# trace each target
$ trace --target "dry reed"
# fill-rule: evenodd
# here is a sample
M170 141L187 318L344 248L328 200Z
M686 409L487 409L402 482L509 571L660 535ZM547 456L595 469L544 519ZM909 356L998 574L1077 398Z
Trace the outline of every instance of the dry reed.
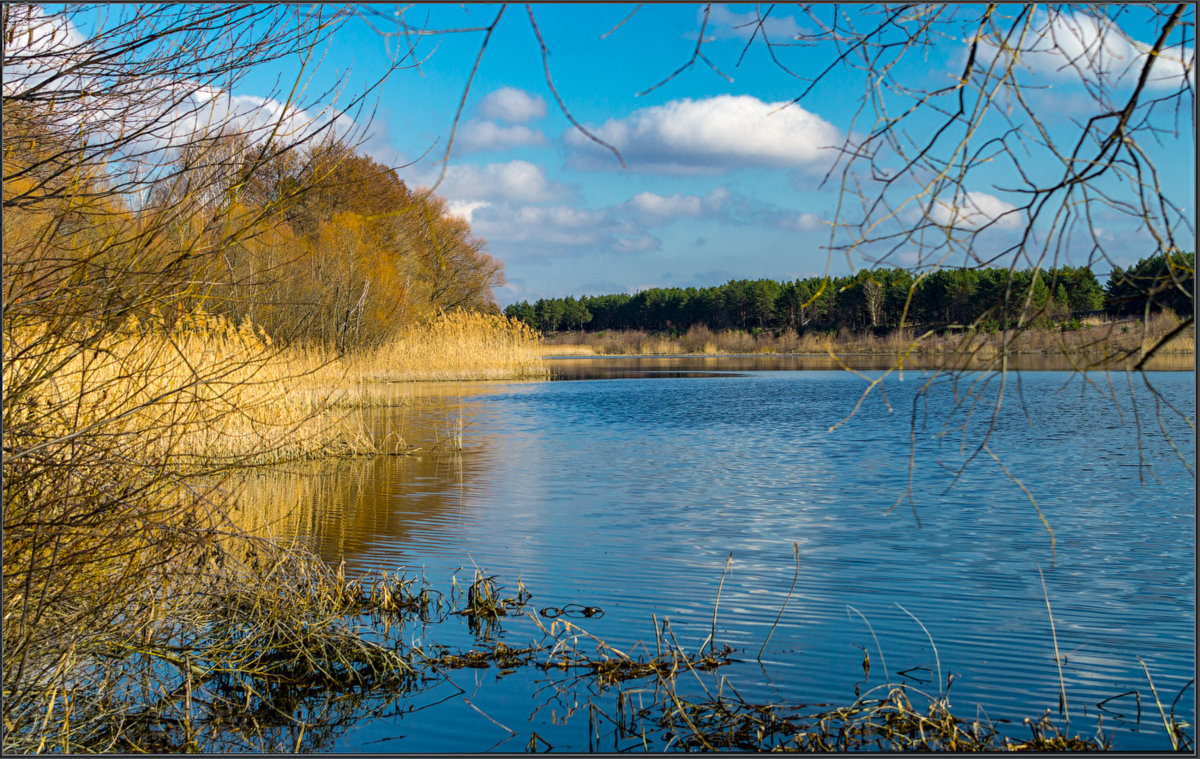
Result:
M5 429L5 459L4 567L6 751L296 750L321 746L332 732L380 709L438 671L461 667L534 665L595 680L601 687L651 678L662 697L656 706L622 710L616 721L627 732L666 731L676 745L697 747L1092 748L1101 744L1058 735L1046 721L1031 722L1033 741L997 743L978 722L963 728L940 698L919 710L903 689L832 712L777 717L778 708L720 700L691 703L675 690L676 677L727 663L729 650L688 655L656 625L656 653L634 657L597 641L596 654L581 653L579 643L592 638L571 622L555 618L541 644L455 652L408 648L400 631L456 607L482 639L493 638L502 617L521 612L529 597L522 585L511 599L482 571L465 590L446 599L401 574L351 580L310 554L249 533L272 534L271 523L248 531L231 521L228 494L178 474L244 464L375 448L341 407L368 404L379 395L360 379L365 372L425 379L542 371L535 335L499 318L447 313L365 360L350 356L330 361L319 350L277 346L255 329L197 312L167 328L129 318L92 340L57 335L35 324L5 325ZM472 357L492 356L487 369L471 368Z
M255 463L321 455L344 450L373 450L347 415L331 413L333 407L356 403L362 396L361 384L313 349L272 347L270 338L247 323L237 326L222 317L196 312L178 321L170 330L146 326L133 317L83 351L67 344L60 349L29 353L29 348L45 341L44 327L5 330L5 355L18 357L4 364L5 386L20 385L28 373L41 371L47 363L59 367L35 392L21 398L6 421L44 440L60 439L87 431L113 440L130 439L140 450L129 454L138 461L162 461L182 469L211 468L224 462Z
M194 713L202 682L219 682L223 666L277 685L239 684L260 694L247 700L263 704L265 688L291 688L290 680L320 676L322 684L406 675L408 663L335 619L373 609L400 618L411 612L394 580L356 605L345 605L346 585L323 574L318 557L256 537L234 521L231 496L219 480L236 468L334 454L380 452L357 407L395 400L395 393L362 380L355 357L332 358L321 349L275 345L262 331L196 310L171 322L151 309L100 322L25 318L4 323L4 656L5 748L11 750L171 750L224 745L212 734L202 739ZM435 350L457 334L445 328L472 324L467 316L444 317ZM272 533L265 519L253 532ZM403 450L402 439L381 441Z
M358 375L379 380L392 381L415 380L485 380L542 378L548 374L541 361L538 335L524 323L498 314L486 314L458 310L439 313L431 319L405 328L391 341L354 359L350 365Z
M998 355L1004 347L1009 354L1065 354L1093 358L1134 356L1172 331L1181 321L1172 311L1153 313L1146 322L1139 319L1108 320L1094 318L1069 330L1058 327L1030 327L1008 333L977 328L948 329L936 334L907 328L880 335L869 332L854 332L844 329L836 333L784 331L778 334L766 331L757 335L737 330L715 332L704 326L695 326L679 336L635 330L560 333L547 338L541 350L546 355L728 355L773 354L897 355L906 352L919 355L967 354ZM1190 326L1159 349L1158 354L1190 355L1194 353L1195 328Z

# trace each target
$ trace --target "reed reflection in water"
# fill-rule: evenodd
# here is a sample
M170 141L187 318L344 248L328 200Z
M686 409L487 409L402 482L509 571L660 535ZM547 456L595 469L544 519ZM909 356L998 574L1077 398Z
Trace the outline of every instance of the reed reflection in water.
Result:
M819 355L668 356L608 356L555 358L547 361L553 380L630 378L641 376L702 376L706 373L761 371L833 371L847 369L859 371L885 371L896 367L895 356L846 354L837 356ZM1007 368L1012 371L1095 371L1107 368L1119 374L1137 358L1108 362L1100 356L1049 354L1016 354L1009 358ZM904 359L903 371L961 370L965 369L986 371L999 369L996 356L946 355L927 355L915 354ZM1194 371L1194 355L1165 353L1153 356L1145 367L1149 371Z
M350 570L393 568L410 560L417 563L429 546L454 542L465 526L478 520L474 483L497 459L491 456L463 456L462 444L475 449L501 444L496 435L478 428L482 408L477 399L495 390L491 383L407 383L393 390L392 405L357 411L375 439L393 447L415 449L410 454L336 458L263 468L235 484L240 506L233 516L239 525L257 535L296 541L334 565L345 559Z

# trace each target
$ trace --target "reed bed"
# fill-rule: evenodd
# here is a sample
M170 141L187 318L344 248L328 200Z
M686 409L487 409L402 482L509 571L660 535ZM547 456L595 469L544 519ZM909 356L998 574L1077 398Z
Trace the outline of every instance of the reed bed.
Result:
M396 392L363 380L353 357L337 357L311 347L275 345L261 330L197 310L168 320L151 309L95 322L82 317L8 319L4 326L4 630L4 749L13 751L178 749L221 746L220 740L197 737L193 697L201 681L219 683L229 666L246 676L229 686L245 689L246 708L209 693L209 723L222 724L212 710L244 714L252 702L263 708L262 692L278 686L308 704L304 710L331 708L332 691L313 700L294 690L330 689L331 682L352 683L412 674L406 659L374 644L377 625L356 632L347 615L374 609L390 614L390 625L414 610L397 602L396 582L356 606L343 604L346 584L322 574L318 557L252 535L276 532L279 514L247 529L224 480L238 468L334 455L404 452L407 448L396 434L374 441L359 408L396 401ZM251 713L247 724L260 724L265 717Z
M226 318L198 311L178 320L169 330L143 323L133 316L84 350L67 340L55 347L40 324L4 332L4 386L25 387L31 375L43 375L35 388L18 398L6 397L6 424L17 433L48 441L93 430L113 440L136 439L138 460L168 461L181 467L217 468L225 462L262 463L346 453L380 453L353 409L406 402L407 397L374 380L487 379L545 377L535 336L525 324L500 316L453 311L405 331L394 341L368 354L334 357L316 346L273 346L270 337L247 322L238 326Z
M1112 320L1095 318L1077 324L1031 327L1006 333L981 327L950 328L936 334L907 328L880 335L843 329L837 333L784 331L778 334L767 331L756 334L735 330L716 332L704 326L693 327L679 335L631 330L562 333L547 337L542 349L545 355L736 355L765 354L896 355L906 353L921 355L965 354L998 355L1005 349L1010 354L1068 354L1094 359L1118 357L1139 358L1141 352L1172 332L1181 320L1169 309L1151 315L1147 320L1132 319ZM1156 351L1159 355L1194 355L1195 327L1187 327Z
M406 651L395 619L419 615L437 599L413 590L413 581L396 576L353 582L305 553L282 549L269 541L251 541L241 553L212 554L197 585L165 585L169 598L143 599L145 617L119 634L101 633L79 650L88 652L73 659L61 690L43 706L42 720L6 736L6 749L137 752L251 750L297 751L316 742L334 726L347 724L379 706L364 695L368 691L394 698L412 685L419 670ZM381 614L392 620L390 634L377 620Z
M538 334L522 322L502 315L455 310L439 313L429 320L404 329L395 338L355 359L351 366L357 375L377 380L390 381L535 379L547 376L548 370L542 365Z
M332 413L333 408L360 402L364 390L342 367L310 349L273 347L270 338L247 323L238 326L223 317L197 312L179 320L171 329L146 325L131 317L90 346L80 349L69 343L39 349L49 341L41 325L6 331L4 337L6 387L29 388L17 398L6 397L6 422L14 435L36 440L59 440L86 432L103 436L108 442L132 444L131 460L154 461L182 469L215 468L228 462L255 463L318 456L340 451L369 451L374 449L348 415ZM57 368L34 383L28 379L51 364Z
M350 408L387 398L361 377L461 378L471 355L497 358L481 372L542 373L535 335L502 318L444 314L366 360L350 355L333 361L319 350L275 346L263 332L197 311L169 326L127 319L89 335L61 334L38 323L6 324L4 335L4 750L14 752L250 750L296 751L318 749L355 722L382 713L458 668L534 666L555 677L554 687L624 688L611 721L615 733L647 746L652 731L673 748L1095 748L1103 741L1059 735L1046 719L1031 722L1032 738L1023 742L997 738L989 726L954 719L947 703L889 685L842 708L817 712L742 702L730 688L708 688L703 699L689 700L677 682L727 665L733 651L711 645L689 654L656 620L654 644L624 653L590 635L572 619L603 615L592 607L528 608L531 595L520 582L512 595L483 570L445 596L401 571L351 579L310 553L274 539L279 530L291 531L296 500L321 497L316 484L282 494L260 522L244 524L219 476L237 466L379 449ZM454 617L463 617L478 643L468 651L412 646L410 631ZM500 625L518 615L533 620L543 639L515 647L499 642ZM437 364L431 356L452 342L469 347ZM1172 717L1168 728L1176 745L1192 745Z

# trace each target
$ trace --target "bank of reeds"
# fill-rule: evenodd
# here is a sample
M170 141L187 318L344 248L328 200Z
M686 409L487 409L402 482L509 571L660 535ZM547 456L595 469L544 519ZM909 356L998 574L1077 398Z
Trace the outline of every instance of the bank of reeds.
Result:
M332 396L345 387L332 367L307 351L274 347L261 332L198 312L171 323L143 311L141 321L129 315L120 320L10 318L4 325L3 667L5 750L76 750L135 712L154 713L165 692L134 694L139 682L131 673L178 671L181 659L172 650L201 593L214 586L210 566L234 562L242 533L227 519L227 505L213 484L189 475L230 471L233 467L370 446L330 410ZM130 657L146 659L135 668Z
M167 328L145 324L132 316L82 351L69 341L54 344L42 324L4 331L4 383L9 388L26 387L28 377L53 365L53 373L18 395L6 394L6 425L13 434L47 440L97 433L114 442L135 437L139 452L130 452L131 459L163 461L182 467L213 468L225 462L258 463L350 452L378 452L353 414L344 410L395 400L376 380L523 378L545 376L535 336L524 324L498 316L453 311L405 330L396 340L368 354L337 357L311 345L273 346L270 337L247 322L239 326L225 318L196 311Z
M546 377L547 372L540 359L539 336L523 322L500 315L457 310L440 313L428 320L406 327L384 344L355 358L349 366L361 376L377 380L394 381L530 379Z
M952 326L937 332L908 328L880 335L870 331L854 332L844 329L836 333L784 331L780 333L766 331L756 334L738 330L716 331L698 325L679 335L631 330L561 333L547 337L542 351L547 355L723 355L778 354L894 355L904 354L937 355L973 353L978 355L1021 354L1068 354L1095 358L1129 356L1136 360L1144 350L1172 332L1180 323L1178 316L1168 310L1152 314L1146 322L1139 319L1110 320L1094 318L1084 322L1031 327L1007 332L985 328ZM1195 338L1194 327L1188 327L1157 350L1159 354L1193 354Z
M370 445L342 414L331 413L333 408L361 401L361 383L316 351L299 347L276 348L268 337L248 324L238 326L221 317L195 312L168 328L142 324L133 316L83 350L70 342L42 348L50 341L40 324L5 331L5 387L25 388L17 397L6 395L6 421L12 434L46 441L97 434L112 443L129 442L137 447L126 452L132 461L155 461L178 469L213 468L228 462L250 463L316 456L343 450L370 450ZM26 378L50 365L56 368L33 388Z
M359 359L304 346L275 345L261 330L198 311L169 320L150 309L104 319L23 317L6 319L3 332L4 566L4 748L8 750L148 750L210 746L193 733L190 701L199 679L221 680L214 661L274 676L280 684L312 666L334 680L352 682L364 671L392 676L408 665L368 643L372 636L329 626L337 609L320 605L339 584L320 573L319 558L254 537L234 516L234 502L221 480L239 467L332 455L404 451L402 439L373 440L356 408L394 400L396 394L367 378ZM448 314L414 340L388 354L434 370L461 372L467 356L450 354L449 364L437 364L436 355L460 335L472 335L475 359L487 362L489 346L510 346L491 366L492 376L505 376L520 337L501 324ZM242 683L239 697L260 704L262 687ZM488 328L499 326L500 340L487 343ZM257 614L263 621L253 631L245 627Z

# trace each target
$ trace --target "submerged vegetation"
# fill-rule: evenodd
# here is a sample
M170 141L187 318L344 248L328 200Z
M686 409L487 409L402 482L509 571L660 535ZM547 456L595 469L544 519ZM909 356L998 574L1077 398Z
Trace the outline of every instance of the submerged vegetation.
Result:
M1047 713L1025 721L1027 736L985 718L965 719L953 711L946 689L934 696L904 683L881 682L844 705L763 704L746 701L722 671L737 652L726 646L703 646L691 652L677 640L668 620L655 621L653 639L624 652L595 637L559 609L532 609L531 594L521 583L512 597L483 571L444 594L400 571L351 579L304 554L265 540L255 544L237 561L225 553L219 566L210 559L194 579L203 583L171 600L169 614L159 617L151 606L129 610L139 621L133 636L98 635L67 658L71 678L53 693L40 712L7 732L6 749L20 751L301 751L322 749L359 719L407 711L404 704L438 686L455 687L449 675L461 669L491 669L500 677L524 667L539 671L551 700L568 693L591 693L562 719L588 720L588 749L765 750L1100 750L1110 746L1100 727L1092 738L1061 732ZM476 643L465 651L414 642L457 618L465 619ZM531 622L531 639L517 644L503 642L502 627L507 616ZM1187 727L1171 714L1172 739L1181 749L1192 745ZM555 748L533 729L528 739L530 749ZM169 631L170 646L157 640Z

